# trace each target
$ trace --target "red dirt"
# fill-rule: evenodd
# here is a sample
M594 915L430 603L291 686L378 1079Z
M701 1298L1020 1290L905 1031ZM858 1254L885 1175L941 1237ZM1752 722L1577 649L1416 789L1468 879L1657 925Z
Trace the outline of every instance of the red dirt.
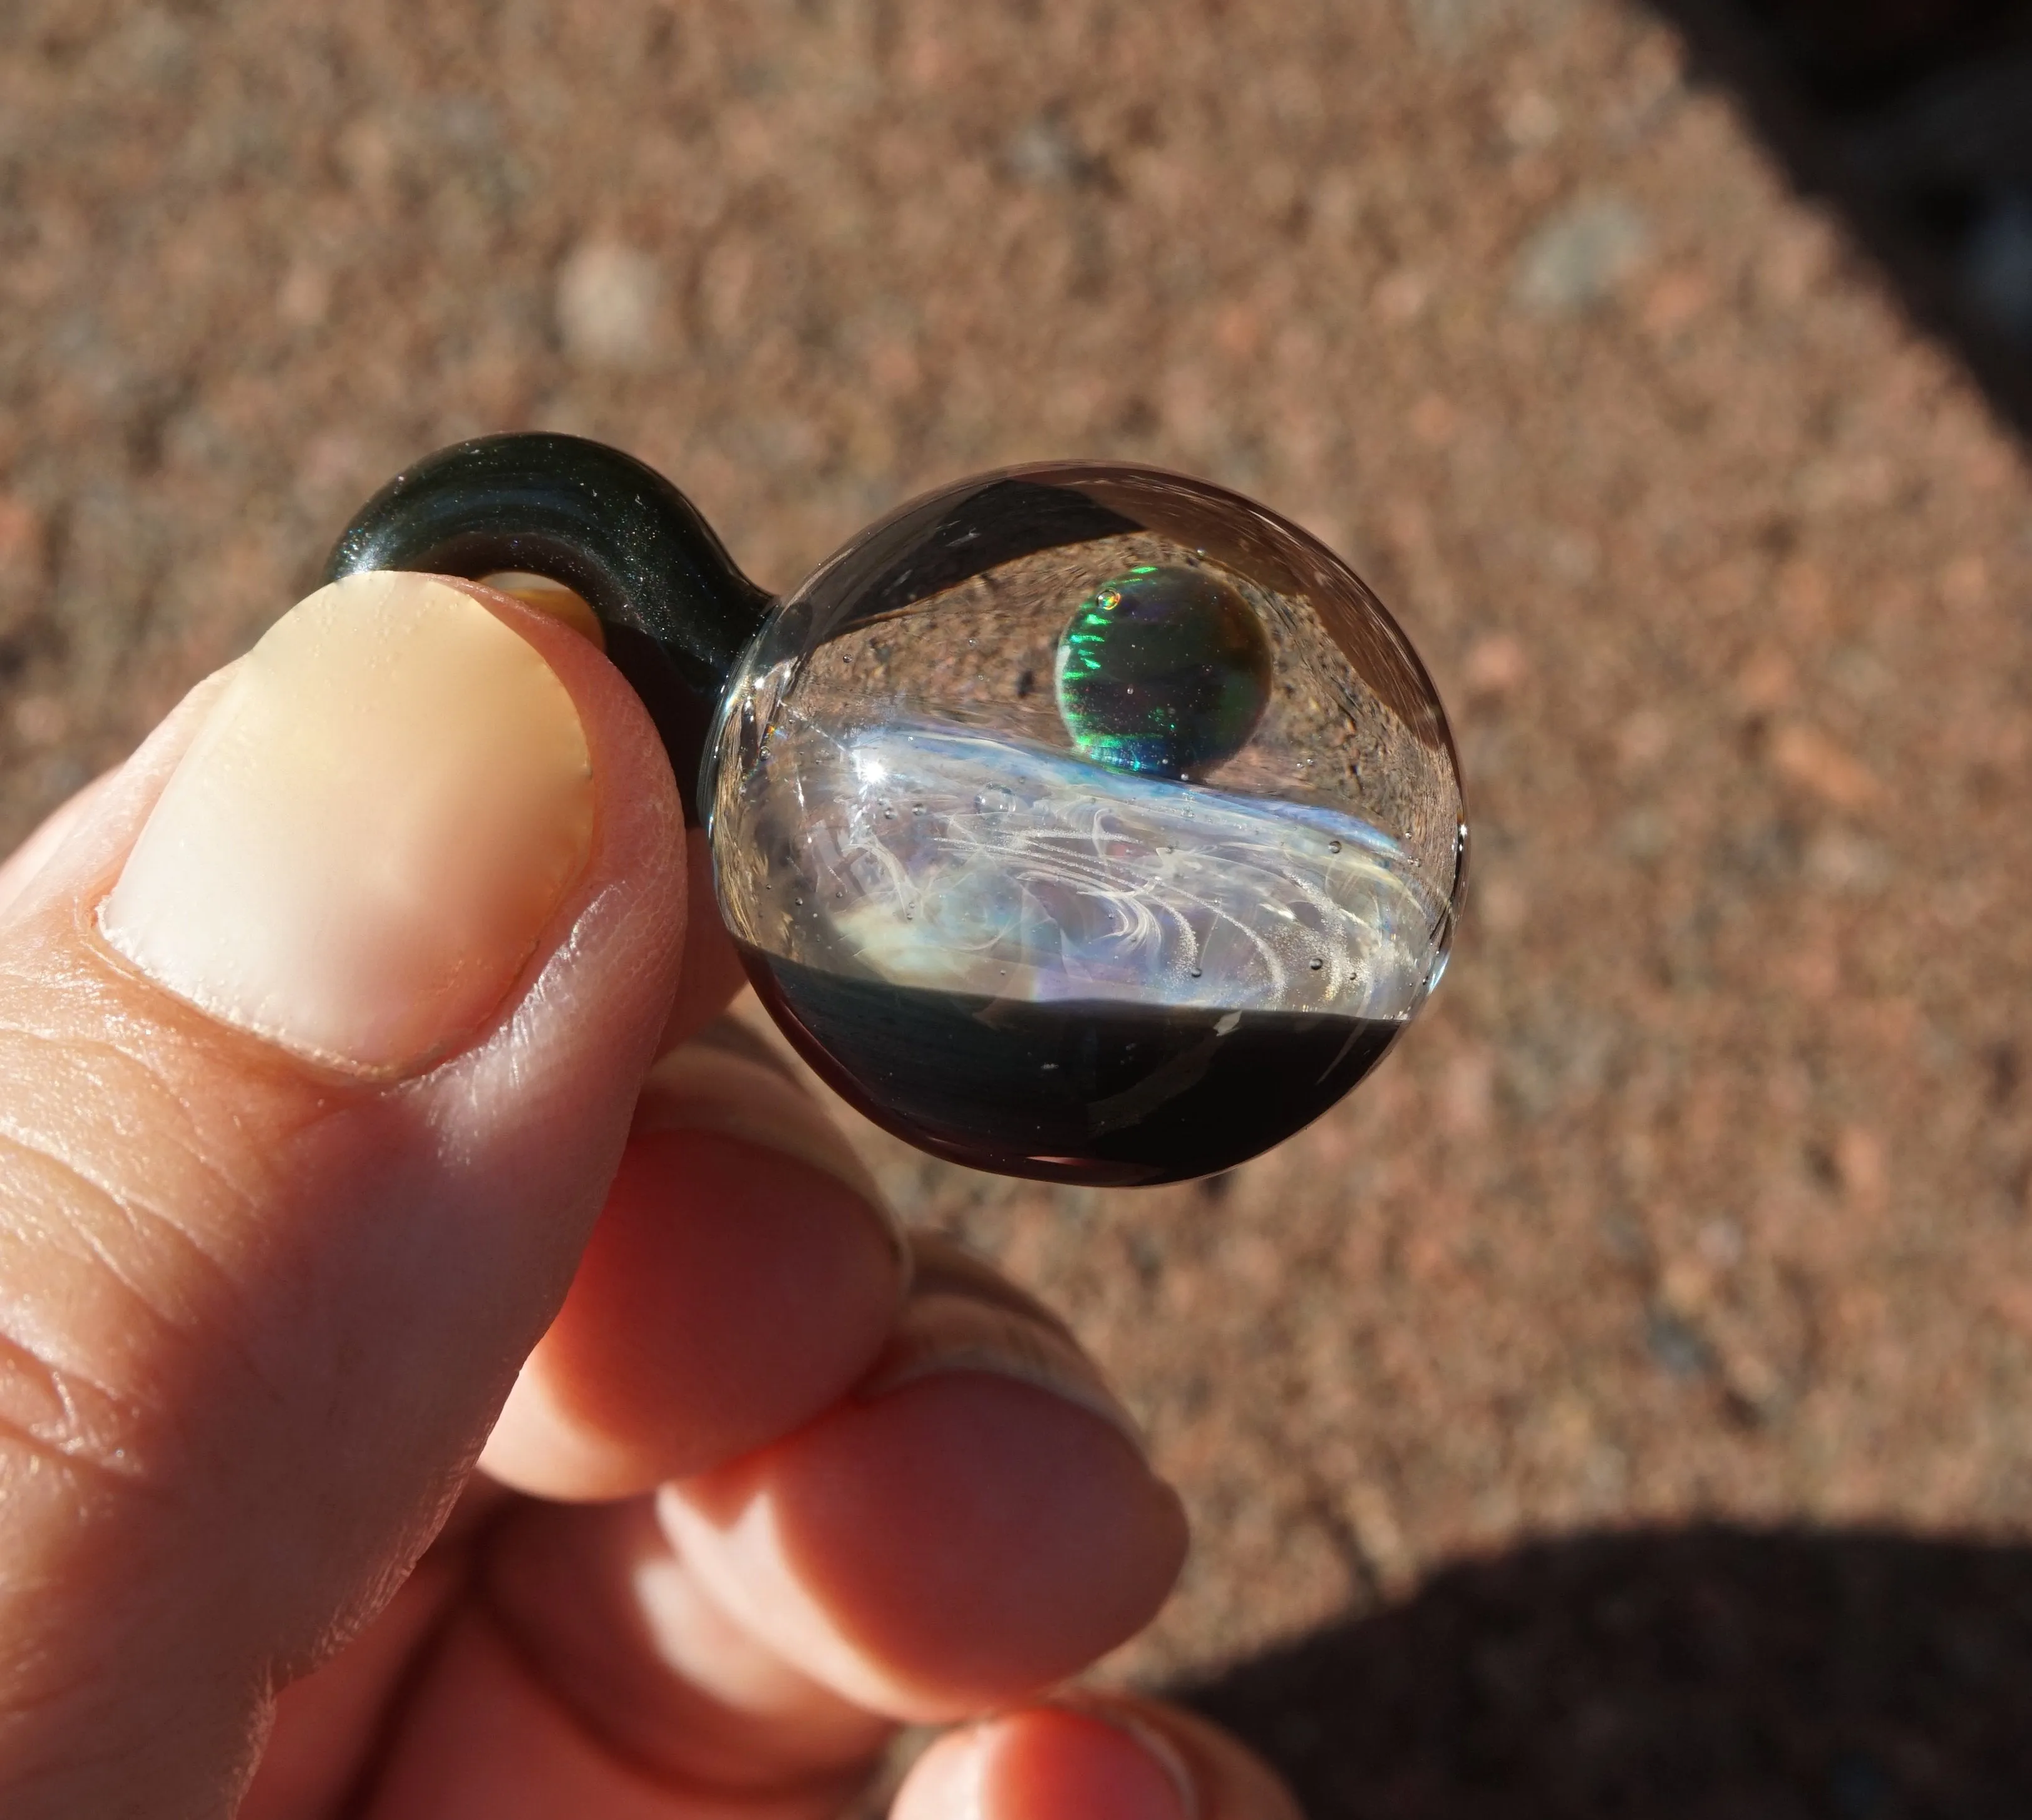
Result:
M480 4L159 7L13 0L0 25L0 606L6 834L13 837L309 585L335 528L406 457L483 429L564 427L632 448L691 490L757 578L781 587L891 502L966 470L1050 454L1118 454L1201 472L1270 501L1348 553L1412 631L1456 718L1477 842L1469 921L1444 992L1374 1080L1300 1139L1225 1180L1145 1195L1050 1191L967 1175L870 1138L881 1172L911 1216L963 1234L1063 1306L1120 1379L1199 1526L1187 1581L1129 1671L1205 1670L1415 1587L1440 1564L1574 1530L1711 1518L2022 1535L2032 1507L2032 821L2022 813L2032 760L2032 476L1952 361L1911 330L1836 228L1788 195L1724 97L1689 87L1668 32L1609 0L1313 0L1281 6L587 5Z

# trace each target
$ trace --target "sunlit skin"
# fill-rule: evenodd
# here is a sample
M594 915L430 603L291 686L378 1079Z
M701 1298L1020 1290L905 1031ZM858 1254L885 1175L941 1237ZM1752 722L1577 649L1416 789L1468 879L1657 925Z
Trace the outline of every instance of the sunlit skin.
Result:
M816 1820L846 1811L903 1720L951 1725L896 1795L898 1820L1292 1820L1288 1796L1240 1746L1164 1705L1054 1692L1154 1616L1184 1557L1184 1517L1091 1363L1055 1318L980 1265L888 1225L851 1151L764 1046L719 1020L739 982L652 728L598 651L558 621L476 589L556 672L585 726L600 797L593 853L495 1022L427 1071L394 1083L326 1070L170 997L98 938L92 916L219 688L204 684L131 761L67 804L0 870L0 1806L11 1820L111 1815L383 1820Z

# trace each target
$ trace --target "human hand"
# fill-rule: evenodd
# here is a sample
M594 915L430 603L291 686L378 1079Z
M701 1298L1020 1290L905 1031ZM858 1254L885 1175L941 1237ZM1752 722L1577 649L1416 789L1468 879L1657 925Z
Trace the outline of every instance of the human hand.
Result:
M1289 1798L1240 1747L1180 1713L1111 1696L1029 1704L1149 1619L1182 1558L1183 1518L1092 1365L1054 1318L976 1262L895 1230L850 1150L757 1041L714 1019L737 979L660 748L639 703L589 643L513 599L469 584L375 575L313 596L240 663L201 684L129 763L62 811L0 871L0 1810L16 1820L126 1815L449 1820L815 1820L845 1811L899 1721L969 1721L921 1757L897 1799L897 1820L1286 1820Z

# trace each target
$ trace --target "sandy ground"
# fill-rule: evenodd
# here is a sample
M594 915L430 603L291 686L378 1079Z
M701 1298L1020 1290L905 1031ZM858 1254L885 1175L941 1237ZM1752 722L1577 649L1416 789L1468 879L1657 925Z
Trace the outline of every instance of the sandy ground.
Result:
M971 468L1074 453L1154 460L1257 494L1345 550L1400 615L1437 676L1460 734L1477 846L1470 917L1440 998L1372 1082L1298 1141L1225 1179L1143 1195L1039 1190L935 1165L871 1136L870 1154L911 1217L961 1233L1059 1301L1118 1375L1194 1510L1198 1549L1172 1608L1118 1673L1199 1683L1294 1770L1320 1814L2006 1814L2031 1801L2032 1510L2031 975L2031 476L1950 356L1914 333L1836 225L1792 199L1725 96L1689 86L1676 39L1641 8L1600 0L969 4L353 0L344 6L10 0L0 13L0 830L11 840L306 588L343 519L405 458L481 430L564 427L633 449L691 490L756 577L781 587L892 502Z

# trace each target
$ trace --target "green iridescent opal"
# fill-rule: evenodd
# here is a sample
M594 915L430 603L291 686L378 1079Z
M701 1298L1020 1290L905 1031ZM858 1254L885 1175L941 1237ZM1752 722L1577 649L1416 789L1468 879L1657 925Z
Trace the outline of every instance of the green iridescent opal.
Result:
M1056 658L1056 690L1061 714L1078 751L1094 762L1128 772L1173 778L1201 775L1245 745L1268 703L1272 672L1271 647L1256 613L1234 587L1208 571L1188 567L1141 565L1101 584L1077 609L1059 638Z

